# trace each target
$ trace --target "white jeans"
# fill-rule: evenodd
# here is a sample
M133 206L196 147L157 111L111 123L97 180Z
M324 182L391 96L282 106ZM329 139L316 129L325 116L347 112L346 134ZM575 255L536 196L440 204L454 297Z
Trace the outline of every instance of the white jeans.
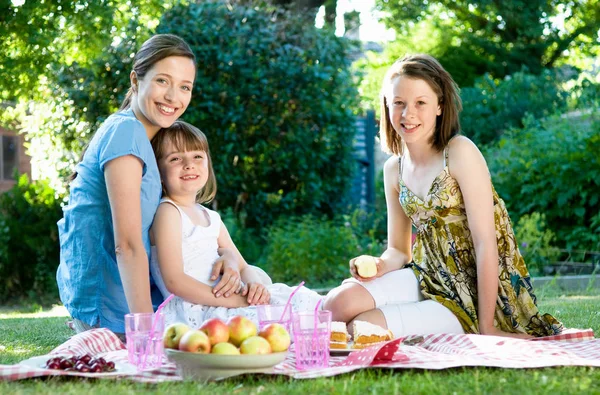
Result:
M418 281L412 270L407 268L390 272L379 278L366 282L361 282L353 278L344 280L344 283L356 283L361 285L370 293L374 300L376 308L382 312L386 320L388 328L396 338L414 334L424 335L441 333L464 334L463 329L455 315L447 308L438 302L431 300L424 300Z

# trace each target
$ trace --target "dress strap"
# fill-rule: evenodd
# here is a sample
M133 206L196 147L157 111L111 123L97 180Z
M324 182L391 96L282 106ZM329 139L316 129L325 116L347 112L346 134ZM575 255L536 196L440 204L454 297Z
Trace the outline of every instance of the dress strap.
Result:
M444 167L445 169L448 165L448 145L446 145L446 147L444 149Z
M402 181L402 177L403 163L403 156L399 156L398 164L399 172L399 185Z
M191 225L193 227L194 225L191 219L175 202L168 198L163 198L160 200L160 204L164 203L168 203L174 206L178 211L181 217L183 222L186 222L181 226L189 225L187 226Z
M444 167L445 169L448 165L448 148L450 143L454 138L458 136L458 134L456 134L450 138L444 149Z

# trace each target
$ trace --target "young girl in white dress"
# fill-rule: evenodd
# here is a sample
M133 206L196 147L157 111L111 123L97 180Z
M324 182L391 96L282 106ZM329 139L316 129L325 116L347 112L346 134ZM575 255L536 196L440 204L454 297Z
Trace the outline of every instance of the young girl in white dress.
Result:
M256 304L284 305L295 288L282 284L272 284L269 277L259 268L248 265L236 247L218 213L199 204L210 202L216 194L216 182L206 137L198 128L178 120L169 128L161 129L152 141L163 185L163 196L155 217L150 233L152 244L151 271L165 299L171 293L176 296L164 307L166 325L175 322L183 322L197 329L206 319L215 317L225 320L236 315L246 316L258 324ZM303 286L292 298L292 311L313 310L322 296ZM226 261L221 269L221 263L215 264L219 257L218 249L230 249L238 261ZM221 290L231 289L237 278L242 281L235 292Z

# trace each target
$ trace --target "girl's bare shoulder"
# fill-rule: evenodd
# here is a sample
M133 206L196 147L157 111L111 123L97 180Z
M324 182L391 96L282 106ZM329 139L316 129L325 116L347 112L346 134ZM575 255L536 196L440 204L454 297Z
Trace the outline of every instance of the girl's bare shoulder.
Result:
M391 171L393 174L393 172L397 173L399 168L399 164L400 156L398 155L393 155L388 158L384 164L384 172L388 175Z

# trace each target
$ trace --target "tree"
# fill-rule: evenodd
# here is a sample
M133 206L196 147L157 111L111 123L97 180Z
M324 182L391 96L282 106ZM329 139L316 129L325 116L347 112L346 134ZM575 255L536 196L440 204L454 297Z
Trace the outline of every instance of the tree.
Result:
M235 208L240 217L245 217L247 226L263 228L281 215L300 215L308 213L332 214L348 202L348 192L353 173L352 142L355 134L354 117L358 96L350 66L349 41L306 23L289 12L266 5L228 7L221 1L207 0L184 7L175 7L164 16L156 32L176 33L188 41L197 57L198 68L192 102L183 118L202 129L208 136L219 187L217 198L219 209Z
M325 5L325 25L331 27L335 28L336 11L337 5L337 0L266 0L271 4L277 7L286 9L294 13L294 17L299 14L301 17L305 18L309 21L314 21L319 8ZM246 5L256 4L256 0L227 0L234 3L235 2Z
M523 65L536 75L546 68L554 67L567 56L568 51L574 51L589 55L599 53L600 7L600 0L572 0L567 2L555 0L514 0L510 1L488 0L443 0L435 2L424 2L420 0L377 0L376 4L378 9L388 14L384 21L388 26L397 30L401 36L409 35L413 26L420 21L429 19L437 20L451 27L454 40L453 47L472 53L470 63L485 63L485 68L496 77L501 77L521 70Z
M0 52L3 58L0 68L0 101L16 101L20 99L45 99L38 89L41 84L53 84L58 76L52 73L62 66L68 66L75 63L87 66L112 44L126 37L145 34L157 25L159 16L173 4L175 0L98 0L93 1L77 0L73 1L47 0L42 2L25 0L0 0L0 9L4 10L0 15Z

